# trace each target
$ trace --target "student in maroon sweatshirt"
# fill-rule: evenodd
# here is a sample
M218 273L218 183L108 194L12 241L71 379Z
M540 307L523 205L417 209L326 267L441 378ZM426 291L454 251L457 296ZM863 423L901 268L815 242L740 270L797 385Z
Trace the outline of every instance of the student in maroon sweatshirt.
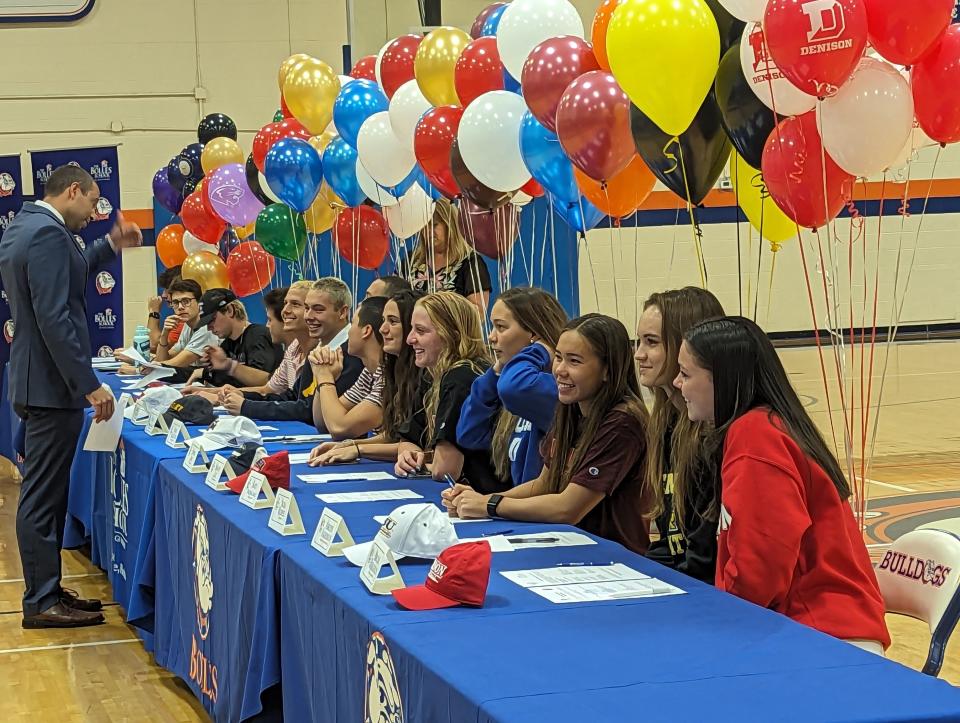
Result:
M721 499L716 584L721 589L881 655L891 641L884 620L884 606L862 535L848 501L851 491L837 461L803 407L769 339L755 323L746 318L732 316L701 323L687 331L679 352L679 373L674 383L684 397L689 418L716 426L710 439L721 476Z

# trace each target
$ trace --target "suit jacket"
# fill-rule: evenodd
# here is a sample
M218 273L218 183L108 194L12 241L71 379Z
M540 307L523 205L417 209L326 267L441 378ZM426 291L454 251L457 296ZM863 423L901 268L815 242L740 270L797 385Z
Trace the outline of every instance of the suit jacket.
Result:
M113 258L115 254L106 238L100 239L82 250L69 230L50 211L28 201L5 231L0 242L0 272L15 326L8 373L9 398L14 405L64 409L79 409L87 406L85 396L101 385L91 367L91 350L87 320L85 292L88 273Z

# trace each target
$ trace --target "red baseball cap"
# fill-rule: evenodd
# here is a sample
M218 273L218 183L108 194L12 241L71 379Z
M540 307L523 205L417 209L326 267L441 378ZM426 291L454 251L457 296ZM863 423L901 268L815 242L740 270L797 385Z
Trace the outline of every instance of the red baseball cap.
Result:
M273 489L280 488L289 489L290 483L290 466L288 450L282 450L274 454L260 459L247 471L226 482L226 486L234 492L239 494L242 492L250 471L255 471L264 475Z
M457 544L447 548L434 561L423 585L392 590L393 596L402 607L412 610L429 610L464 605L479 607L483 605L488 584L492 554L489 543L485 540Z

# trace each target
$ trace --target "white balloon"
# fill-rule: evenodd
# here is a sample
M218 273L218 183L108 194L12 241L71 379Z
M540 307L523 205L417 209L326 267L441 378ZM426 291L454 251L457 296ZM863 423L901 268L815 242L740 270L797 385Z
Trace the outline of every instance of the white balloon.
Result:
M375 62L375 76L377 84L382 90L381 67L382 57L386 49L394 41L391 39L381 47L377 54Z
M917 153L922 149L930 146L937 145L937 142L932 139L925 133L916 120L914 120L912 131L906 142L897 157L890 164L889 169L898 170L904 167L908 162L912 161Z
M521 208L529 203L534 199L529 195L522 191L518 191L511 200L511 202L516 208Z
M761 21L769 0L720 0L720 4L731 14L740 20L751 21Z
M416 80L412 79L406 82L397 89L389 103L389 116L393 130L400 141L412 151L414 146L414 135L417 124L423 115L433 107L423 95Z
M351 82L352 82L356 79L352 77L345 75L338 75L339 80L341 89Z
M187 230L183 235L183 250L189 255L193 253L201 251L213 253L219 256L219 248L218 244L210 244L199 239Z
M761 23L748 24L743 33L740 42L740 60L743 73L752 91L766 106L785 116L799 115L812 109L817 101L816 97L805 93L790 82L782 73L770 55L765 42Z
M397 204L384 208L383 213L392 232L400 238L407 238L417 233L428 224L433 214L433 201L418 183L414 183L411 187L401 198Z
M369 199L375 203L384 207L399 203L399 199L393 196L375 182L358 158L356 165L356 174L359 186Z
M550 38L563 35L572 35L583 38L584 32L583 23L577 10L568 0L513 0L503 13L496 34L498 51L503 65L514 78L521 78L523 66L529 54L537 45Z
M370 116L362 125L358 133L357 148L359 159L374 181L385 187L392 187L402 182L412 171L416 162L412 149L405 147L393 132L388 111L381 111Z
M470 103L461 119L457 136L459 147L464 163L473 175L483 184L494 190L507 192L516 190L530 180L531 176L522 158L519 139L521 123L527 108L522 96L508 91L491 91L483 94Z
M909 85L903 76L889 63L871 58L863 58L851 77L835 95L823 101L821 107L821 133L824 149L841 168L854 175L867 177L880 173L891 166L898 158L911 135L914 118L914 102Z

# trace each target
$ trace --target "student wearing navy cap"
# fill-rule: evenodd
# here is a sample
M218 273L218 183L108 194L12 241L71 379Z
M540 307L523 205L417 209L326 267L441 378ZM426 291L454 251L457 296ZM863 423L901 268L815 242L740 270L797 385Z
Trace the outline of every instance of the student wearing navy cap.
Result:
M231 384L237 386L259 386L267 383L279 362L270 333L264 325L249 323L245 307L232 290L221 288L214 288L205 292L201 298L200 325L206 327L220 339L220 346L211 346L206 349L202 358L203 370L194 375L212 386Z

